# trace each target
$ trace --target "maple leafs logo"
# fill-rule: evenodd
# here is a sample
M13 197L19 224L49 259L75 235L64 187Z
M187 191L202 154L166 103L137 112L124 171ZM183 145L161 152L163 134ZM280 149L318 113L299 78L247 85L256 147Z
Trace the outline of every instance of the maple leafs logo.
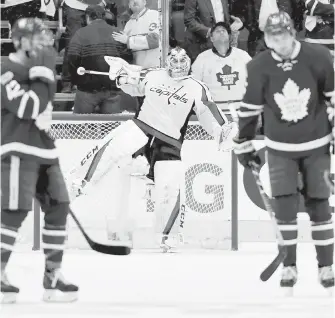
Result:
M274 99L281 111L282 119L288 121L292 121L295 123L302 119L308 115L308 110L307 106L310 99L311 93L310 89L303 89L299 92L299 87L292 79L288 79L285 84L282 91L283 94L279 93L274 93Z
M232 70L231 66L227 65L226 65L222 68L222 72L220 72L216 74L218 82L222 83L221 84L221 86L227 86L228 88L228 90L230 90L230 86L236 85L236 83L239 79L239 73L235 71L236 72L232 72Z

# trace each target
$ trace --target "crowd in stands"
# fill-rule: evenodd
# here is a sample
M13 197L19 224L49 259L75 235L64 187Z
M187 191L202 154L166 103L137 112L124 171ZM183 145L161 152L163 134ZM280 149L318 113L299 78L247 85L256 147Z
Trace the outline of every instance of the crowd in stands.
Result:
M144 68L160 66L159 33L160 20L157 0L5 0L2 16L2 20L8 20L11 26L18 17L39 17L52 21L61 20L55 34L58 51L63 58L60 71L60 84L57 91L66 94L75 94L74 102L65 104L60 110L72 110L76 113L116 113L126 111L135 112L141 102L140 98L135 99L123 93L107 77L89 74L77 76L77 68L81 66L86 69L107 72L109 67L104 60L105 55L117 56ZM199 74L199 67L206 67L206 62L210 60L201 54L207 50L217 50L211 29L218 22L225 22L231 27L231 46L246 50L245 57L246 62L261 51L266 49L262 29L268 15L279 9L288 12L293 19L295 27L300 38L313 43L321 43L333 50L334 34L334 0L170 0L170 47L179 46L184 48L193 62L202 57L192 68L195 76L206 82ZM2 55L9 55L11 48L2 44ZM2 38L7 35L2 31ZM61 15L57 14L61 7Z

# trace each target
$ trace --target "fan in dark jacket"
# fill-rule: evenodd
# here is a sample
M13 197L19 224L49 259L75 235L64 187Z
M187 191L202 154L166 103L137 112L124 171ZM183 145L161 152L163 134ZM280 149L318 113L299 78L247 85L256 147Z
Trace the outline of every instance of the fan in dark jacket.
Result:
M268 1L266 0L234 0L234 6L236 13L234 14L243 15L244 25L249 31L248 44L248 52L250 56L254 56L261 51L265 50L266 46L263 39L263 32L259 28L259 17L262 1ZM295 28L298 32L302 30L304 11L305 9L303 0L277 0L277 5L279 10L287 12L293 20Z
M183 46L193 62L199 54L212 47L212 43L210 39L210 29L218 22L223 22L230 23L233 37L237 36L237 31L243 28L243 20L240 13L235 11L235 4L236 0L218 0L214 1L210 0L185 0L184 15L184 22L186 27L185 38Z
M132 55L125 45L113 40L112 33L119 31L116 27L108 25L104 19L105 15L105 10L99 5L87 7L85 12L88 25L78 30L73 37L69 46L69 68L72 84L77 85L78 91L77 90L74 106L74 113L93 113L96 107L99 107L99 113L111 113L115 109L119 109L120 95L120 91L116 86L115 81L111 81L108 76L96 75L92 74L78 75L76 70L80 67L84 67L87 70L93 70L103 72L109 72L109 66L105 61L104 56L110 56L119 57L129 62L132 62Z

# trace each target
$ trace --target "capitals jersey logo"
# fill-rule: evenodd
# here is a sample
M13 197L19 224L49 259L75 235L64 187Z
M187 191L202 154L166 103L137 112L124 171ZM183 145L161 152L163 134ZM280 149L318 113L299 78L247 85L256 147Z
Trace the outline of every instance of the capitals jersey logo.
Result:
M233 73L232 71L232 67L228 65L226 65L222 68L222 72L220 72L216 74L218 83L221 83L221 86L227 86L229 91L231 86L236 85L236 83L239 79L239 73L235 71Z
M301 120L308 115L308 104L311 96L311 92L309 88L305 88L301 90L295 82L289 78L286 82L283 88L282 93L274 93L274 99L281 111L282 116L281 119L290 122L296 123Z
M165 85L162 85L158 87L152 87L151 86L150 91L156 94L161 97L162 96L167 96L168 98L168 105L176 105L176 102L180 102L185 104L188 102L188 98L186 93L180 93L184 86L182 86L176 89L172 89L168 86L167 88Z

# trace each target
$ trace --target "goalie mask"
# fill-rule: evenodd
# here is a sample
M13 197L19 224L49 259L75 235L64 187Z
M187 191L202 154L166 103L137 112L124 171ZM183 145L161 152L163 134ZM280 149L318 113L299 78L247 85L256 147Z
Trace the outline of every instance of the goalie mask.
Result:
M191 61L185 50L181 48L177 47L178 48L173 48L170 52L167 59L167 70L170 77L174 78L178 78L187 76L189 73L191 65Z
M16 50L24 50L29 58L31 53L40 48L48 46L52 47L54 44L54 38L53 34L49 28L43 23L43 21L37 18L22 18L17 20L12 29L12 39Z

